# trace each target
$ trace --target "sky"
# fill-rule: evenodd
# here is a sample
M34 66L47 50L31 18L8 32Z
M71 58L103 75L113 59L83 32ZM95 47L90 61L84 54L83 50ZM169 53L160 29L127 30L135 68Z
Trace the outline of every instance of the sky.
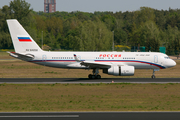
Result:
M169 6L171 9L175 9L179 8L180 10L180 0L56 0L56 11L64 11L69 12L76 11L89 12L93 13L96 11L110 11L115 13L116 12L123 11L121 12L130 11L135 11L140 9L140 7L146 6L144 7L149 7L160 10L169 10ZM44 0L24 0L27 2L31 4L31 9L32 7L34 11L44 11ZM5 5L9 5L9 2L13 0L0 0L0 8L1 8Z

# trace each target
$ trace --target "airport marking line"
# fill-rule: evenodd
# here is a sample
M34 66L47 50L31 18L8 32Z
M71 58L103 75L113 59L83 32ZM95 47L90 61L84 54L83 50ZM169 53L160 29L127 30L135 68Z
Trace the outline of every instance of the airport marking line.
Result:
M42 117L51 118L72 118L76 117L76 118L80 116L78 115L24 115L20 116L12 115L14 116L9 115L11 116L0 116L0 118L38 118Z

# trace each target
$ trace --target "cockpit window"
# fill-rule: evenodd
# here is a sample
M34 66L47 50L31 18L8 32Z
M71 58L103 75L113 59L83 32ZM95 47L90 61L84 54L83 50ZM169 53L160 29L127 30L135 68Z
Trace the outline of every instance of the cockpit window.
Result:
M163 57L166 59L171 59L168 57Z

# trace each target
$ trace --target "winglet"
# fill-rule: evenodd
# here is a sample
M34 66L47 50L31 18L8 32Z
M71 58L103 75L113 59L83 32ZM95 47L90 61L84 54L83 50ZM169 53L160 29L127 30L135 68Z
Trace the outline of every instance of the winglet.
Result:
M75 61L80 62L81 62L77 57L75 53L74 55Z

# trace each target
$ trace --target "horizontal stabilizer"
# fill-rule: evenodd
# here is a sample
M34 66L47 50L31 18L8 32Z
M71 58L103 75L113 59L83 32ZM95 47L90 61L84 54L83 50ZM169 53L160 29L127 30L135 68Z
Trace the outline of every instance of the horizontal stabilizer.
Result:
M25 55L13 52L6 52L9 53L10 56L17 58L22 60L29 61L33 59L34 59L34 55L30 54L25 54Z

